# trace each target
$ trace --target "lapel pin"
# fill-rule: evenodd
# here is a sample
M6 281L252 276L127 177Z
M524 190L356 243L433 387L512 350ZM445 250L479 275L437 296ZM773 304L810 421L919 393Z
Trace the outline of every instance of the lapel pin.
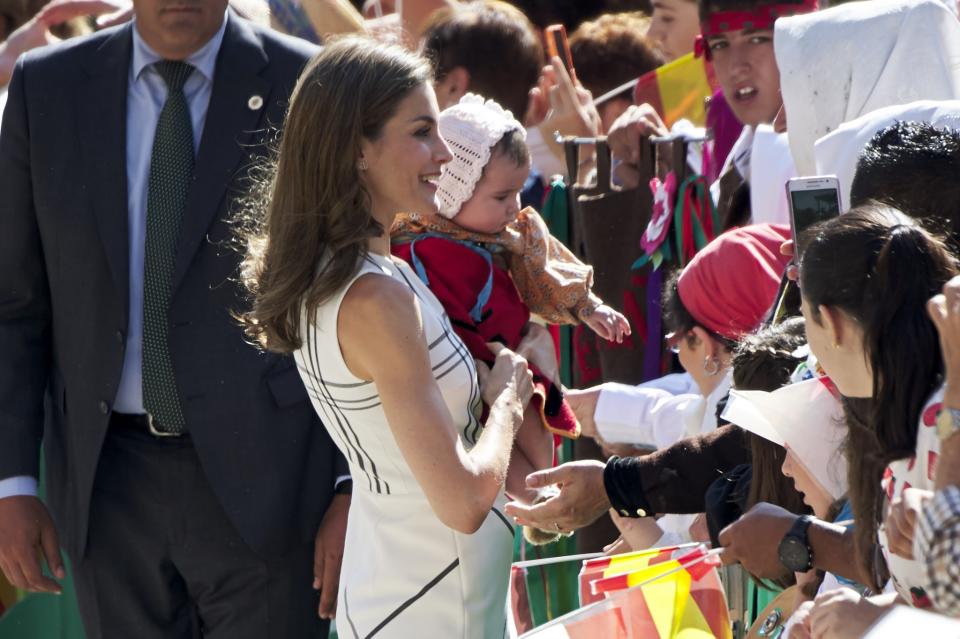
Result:
M263 98L259 95L252 95L248 100L247 106L250 110L255 111L261 109L263 105Z

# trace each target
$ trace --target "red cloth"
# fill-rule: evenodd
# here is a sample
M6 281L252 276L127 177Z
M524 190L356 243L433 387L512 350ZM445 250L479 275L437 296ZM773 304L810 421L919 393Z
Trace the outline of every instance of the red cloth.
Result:
M449 316L453 328L476 359L492 364L495 358L486 343L498 342L513 350L517 349L522 338L522 333L530 319L530 311L521 298L509 274L505 269L493 265L493 283L488 302L482 307L480 321L476 322L471 316L471 311L488 279L491 267L483 256L458 241L440 237L427 237L416 240L415 253L427 276L428 286L441 303ZM580 427L571 408L563 399L560 389L531 366L534 373L535 395L533 400L545 427L553 433L573 438L579 436ZM410 242L400 242L392 244L392 253L414 266Z
M790 238L790 228L785 225L756 224L731 230L719 236L699 252L684 269L678 281L678 290L681 302L697 323L719 335L735 341L758 327L774 303L780 282L790 258L779 253L781 244Z

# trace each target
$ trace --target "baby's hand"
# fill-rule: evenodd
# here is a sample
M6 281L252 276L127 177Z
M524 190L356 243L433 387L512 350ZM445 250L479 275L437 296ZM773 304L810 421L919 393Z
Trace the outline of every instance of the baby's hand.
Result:
M596 307L584 321L596 334L609 341L615 341L618 343L622 343L624 336L629 336L632 332L628 321L625 316L605 304Z

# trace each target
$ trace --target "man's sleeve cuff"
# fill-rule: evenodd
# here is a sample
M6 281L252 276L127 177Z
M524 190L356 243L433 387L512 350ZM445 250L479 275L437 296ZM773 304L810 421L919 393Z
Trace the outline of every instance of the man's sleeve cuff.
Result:
M38 496L38 483L37 479L31 476L16 476L0 480L0 499L16 496Z

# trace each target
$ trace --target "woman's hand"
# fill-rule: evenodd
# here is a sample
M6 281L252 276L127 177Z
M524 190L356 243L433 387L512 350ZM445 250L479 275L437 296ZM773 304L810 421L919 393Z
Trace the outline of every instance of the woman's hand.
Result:
M584 320L587 325L599 336L609 341L614 341L618 343L622 343L625 336L629 336L632 332L629 322L625 316L607 305L603 304L593 310Z
M554 57L549 65L544 68L539 86L531 90L530 103L526 119L531 122L538 121L545 105L549 105L544 118L537 124L544 140L554 155L563 161L564 155L562 145L556 142L554 135L556 131L565 136L596 137L601 132L601 120L590 93L577 81L572 79L559 58Z
M623 539L625 539L631 550L638 551L650 548L663 536L664 532L657 523L656 519L652 517L636 518L622 517L612 507L608 512L612 521L620 532Z
M499 402L517 403L516 409L522 414L533 394L533 378L525 359L500 344L487 344L496 357L492 370L478 362L477 371L483 399L488 406L493 406Z
M92 16L102 16L98 21L98 26L103 26L103 20L110 20L113 16L126 12L131 5L123 0L55 0L42 8L35 16L12 33L7 40L0 44L0 87L5 86L9 83L16 60L22 54L32 49L61 41L50 32L51 28L79 17Z
M915 488L907 488L891 504L885 520L885 528L890 552L907 559L913 559L913 543L916 524L925 503L933 497L933 492Z
M809 617L810 636L814 639L854 639L862 637L873 624L889 610L890 605L879 605L868 598L863 598L856 592L848 588L840 588L821 594L816 598Z
M944 360L946 387L944 402L948 408L960 408L960 275L952 279L944 285L942 294L933 297L928 304L928 311L940 335L940 342Z

